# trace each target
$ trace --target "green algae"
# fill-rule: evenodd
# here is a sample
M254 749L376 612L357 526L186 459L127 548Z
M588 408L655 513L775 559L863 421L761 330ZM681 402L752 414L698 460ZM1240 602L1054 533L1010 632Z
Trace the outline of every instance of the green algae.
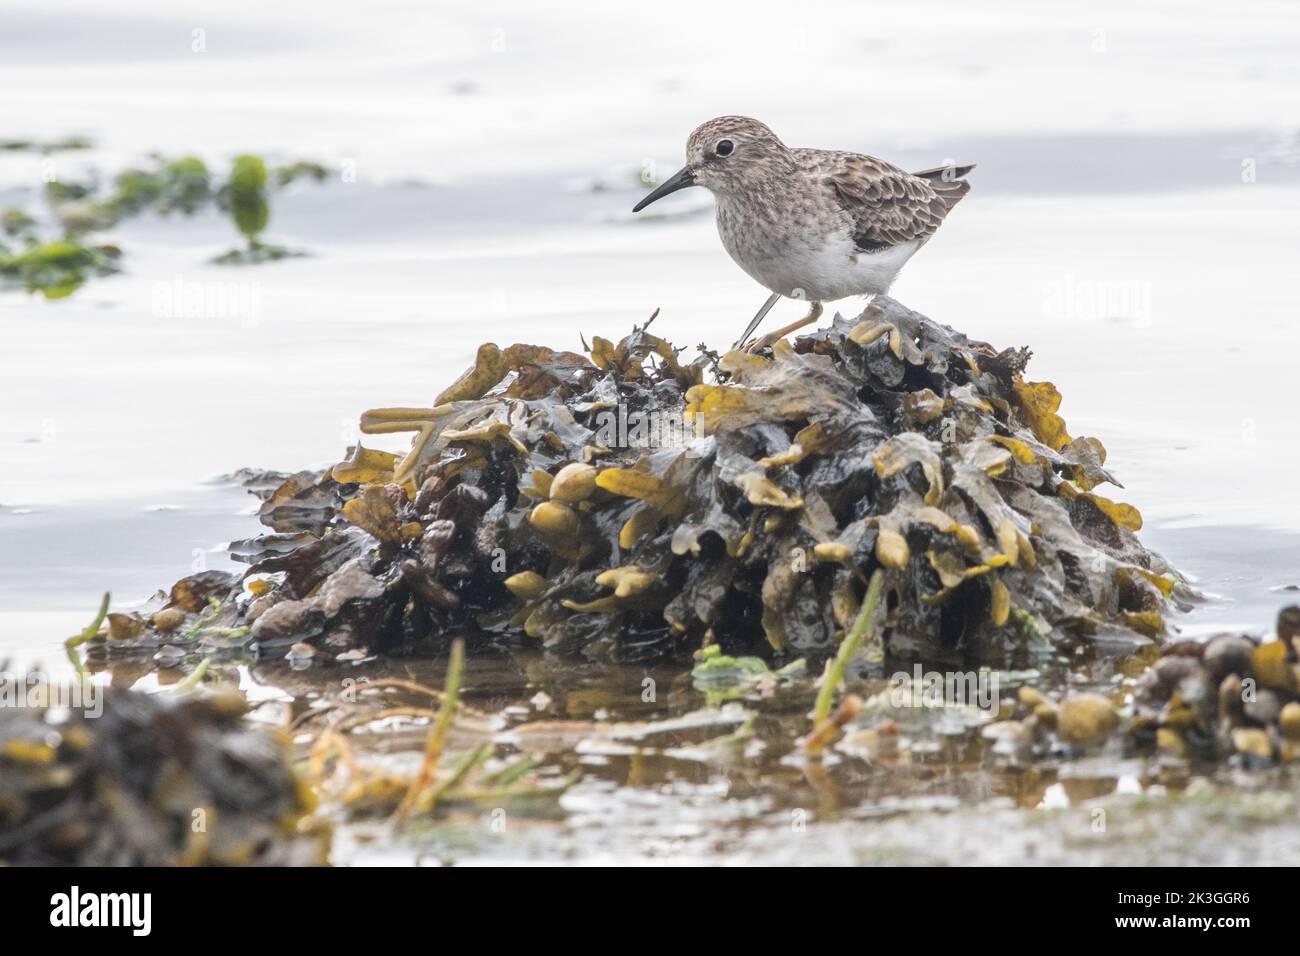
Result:
M214 258L218 264L249 265L272 262L305 254L264 240L263 235L270 221L272 192L300 181L324 182L329 170L320 163L303 160L269 168L263 158L248 153L235 158L227 178L220 184L202 158L190 154L171 158L155 154L146 163L117 172L104 186L97 176L83 181L55 180L44 183L44 195L58 237L43 234L39 221L22 208L10 207L0 218L0 229L6 238L19 240L23 248L13 249L0 244L0 278L52 300L68 297L91 279L119 271L121 253L116 245L92 242L87 238L145 214L193 216L214 206L228 215L245 244ZM0 143L0 149L43 151L74 146L18 142Z
M77 649L82 645L94 639L100 632L106 619L111 601L111 592L105 592L96 615L91 624L65 642L65 649L68 657L80 676L85 676L85 668Z
M112 245L88 246L70 238L34 244L19 252L10 255L0 254L0 276L18 282L29 292L42 294L46 299L59 299L71 295L91 277L109 275L118 271L119 250Z
M848 634L842 641L826 675L814 706L813 717L814 727L829 718L835 694L844 680L846 668L856 656L866 637L873 621L883 584L883 577L880 571L876 571L871 578L864 603Z

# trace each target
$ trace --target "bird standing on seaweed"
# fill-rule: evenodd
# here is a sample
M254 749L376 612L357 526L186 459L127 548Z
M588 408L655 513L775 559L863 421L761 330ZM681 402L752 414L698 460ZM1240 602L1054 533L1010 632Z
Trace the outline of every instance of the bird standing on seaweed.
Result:
M950 210L970 189L964 178L975 166L947 166L911 173L863 153L787 147L765 124L745 116L720 116L701 125L688 137L687 164L638 203L634 213L674 191L701 185L715 194L718 232L728 253L751 277L773 292L735 344L741 347L781 296L810 301L810 311L804 318L755 341L755 351L819 319L823 302L851 296L885 293L904 264L933 235Z

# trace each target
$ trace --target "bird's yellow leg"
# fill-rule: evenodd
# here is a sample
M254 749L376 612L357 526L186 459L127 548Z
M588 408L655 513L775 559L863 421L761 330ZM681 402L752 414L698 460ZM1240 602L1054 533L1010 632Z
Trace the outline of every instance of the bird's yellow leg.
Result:
M753 353L768 347L788 335L806 326L818 321L824 311L820 302L813 302L808 314L803 318L786 326L780 328L757 339L746 351Z

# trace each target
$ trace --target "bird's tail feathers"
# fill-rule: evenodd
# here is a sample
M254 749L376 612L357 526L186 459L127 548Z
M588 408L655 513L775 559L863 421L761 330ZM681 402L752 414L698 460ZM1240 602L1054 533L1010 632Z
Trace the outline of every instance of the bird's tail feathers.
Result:
M948 211L970 191L970 184L962 178L975 168L974 164L937 167L914 173L914 176L927 180L937 196Z
M916 177L926 179L934 183L951 183L963 178L976 168L974 163L965 165L952 165L936 167L913 173Z

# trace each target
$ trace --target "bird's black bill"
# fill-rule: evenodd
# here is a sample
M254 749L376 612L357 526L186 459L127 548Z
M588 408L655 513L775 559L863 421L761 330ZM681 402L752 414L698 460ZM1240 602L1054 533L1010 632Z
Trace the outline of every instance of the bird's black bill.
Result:
M779 294L775 293L768 298L737 341L732 347L733 350L743 348L750 336L756 329L771 309L780 298Z
M641 200L633 209L634 213L638 212L655 201L675 191L695 185L695 175L689 167L684 167Z

